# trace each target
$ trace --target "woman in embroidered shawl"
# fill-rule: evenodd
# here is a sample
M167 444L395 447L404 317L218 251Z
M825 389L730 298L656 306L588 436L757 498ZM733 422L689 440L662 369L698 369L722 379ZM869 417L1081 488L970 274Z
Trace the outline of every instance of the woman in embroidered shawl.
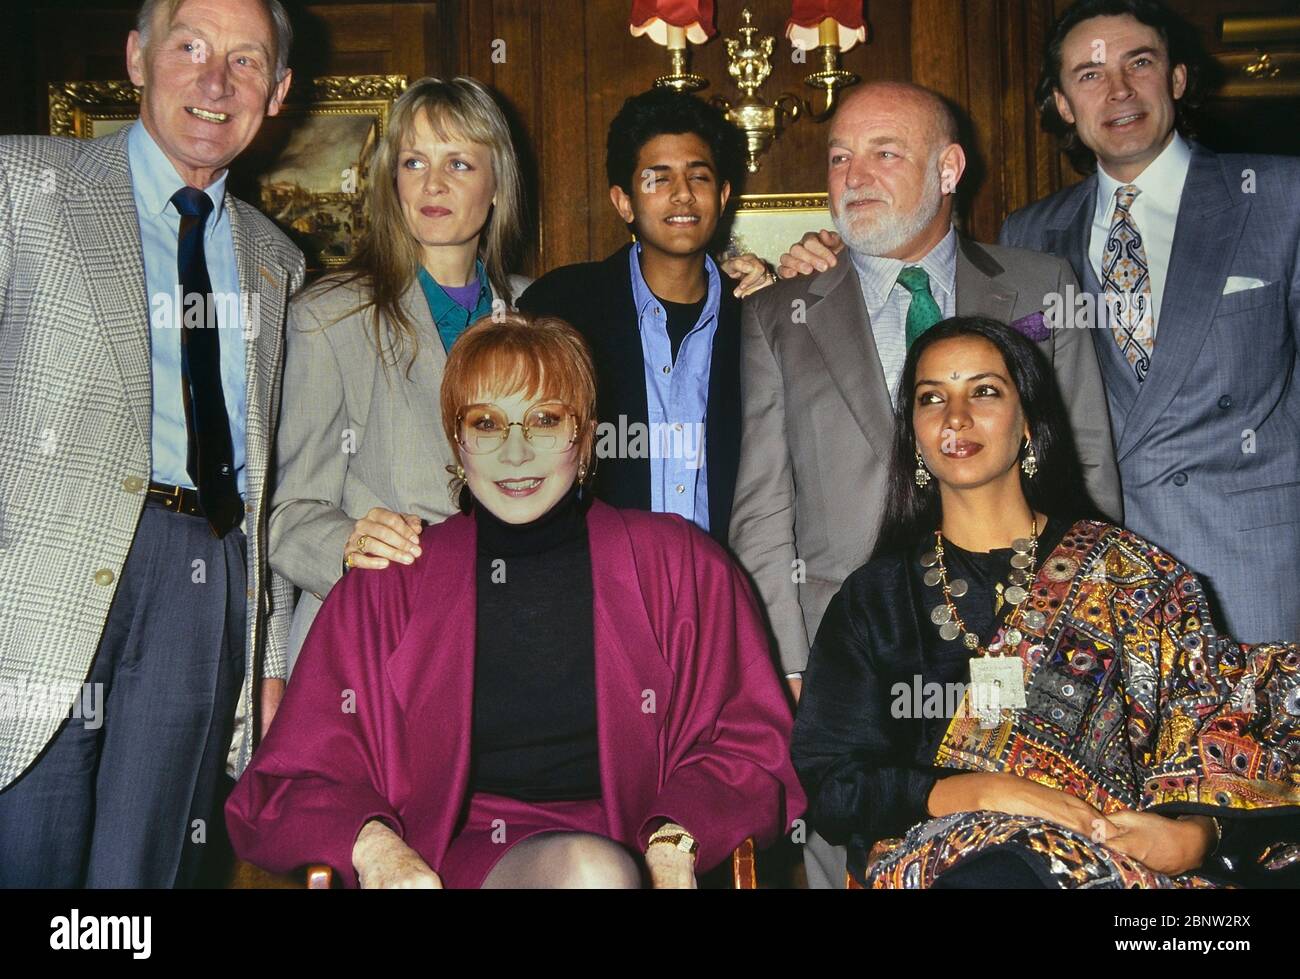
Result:
M850 883L873 887L1175 887L1294 884L1300 868L1300 647L1292 643L1240 644L1217 632L1197 576L1153 544L1099 519L1086 498L1063 407L1049 367L1016 331L988 319L954 318L932 327L909 350L898 397L889 500L881 541L869 563L851 575L829 607L815 641L796 720L792 751L815 828L830 841L849 846ZM1284 600L1277 583L1261 582L1260 601Z

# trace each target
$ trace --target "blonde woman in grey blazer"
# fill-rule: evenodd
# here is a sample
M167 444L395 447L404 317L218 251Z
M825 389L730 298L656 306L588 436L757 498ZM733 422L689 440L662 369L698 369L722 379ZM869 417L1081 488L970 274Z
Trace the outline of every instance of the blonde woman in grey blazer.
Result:
M520 235L521 197L519 170L506 122L488 90L468 77L445 81L429 78L413 83L394 105L388 130L374 152L368 196L369 235L349 268L322 279L293 300L288 316L282 408L277 443L278 478L269 527L270 566L301 590L289 643L289 669L324 598L343 573L372 573L394 561L408 563L418 555L421 522L439 522L457 509L448 492L447 466L455 464L442 436L438 399L446 353L456 336L481 316L511 308L530 280L505 273L503 258Z

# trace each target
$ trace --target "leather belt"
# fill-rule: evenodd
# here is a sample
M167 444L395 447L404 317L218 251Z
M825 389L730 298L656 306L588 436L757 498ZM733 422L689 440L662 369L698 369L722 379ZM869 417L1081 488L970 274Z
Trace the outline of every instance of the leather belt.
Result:
M183 514L207 517L199 503L197 490L159 483L150 481L145 499L159 504L169 510Z

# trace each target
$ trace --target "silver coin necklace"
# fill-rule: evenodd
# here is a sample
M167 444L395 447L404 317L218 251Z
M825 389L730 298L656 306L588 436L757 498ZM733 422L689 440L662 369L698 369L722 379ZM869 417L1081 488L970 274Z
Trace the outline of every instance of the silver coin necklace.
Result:
M949 579L944 560L944 544L941 530L935 531L935 547L921 555L925 585L941 587L943 600L931 610L930 618L945 641L960 639L963 645L975 654L970 661L970 703L982 729L995 727L1007 718L1007 713L1026 707L1023 663L1017 651L1023 637L1021 623L1038 630L1045 622L1045 616L1037 610L1024 610L1029 588L1037 562L1038 525L1034 513L1029 538L1015 538L1006 586L1000 586L1001 600L1012 607L1000 650L996 654L982 645L977 634L967 629L952 600L968 593L968 583L962 578Z

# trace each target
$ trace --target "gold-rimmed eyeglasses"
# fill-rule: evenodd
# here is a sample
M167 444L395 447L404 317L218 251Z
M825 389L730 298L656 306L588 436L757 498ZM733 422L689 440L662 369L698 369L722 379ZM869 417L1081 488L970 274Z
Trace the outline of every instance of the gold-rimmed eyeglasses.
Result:
M518 426L531 447L538 452L563 452L577 441L578 433L577 415L567 404L550 401L537 404L528 409L522 421L510 421L504 410L495 404L483 403L468 405L459 410L456 417L457 442L470 454L489 454L497 451L506 443L511 427Z

